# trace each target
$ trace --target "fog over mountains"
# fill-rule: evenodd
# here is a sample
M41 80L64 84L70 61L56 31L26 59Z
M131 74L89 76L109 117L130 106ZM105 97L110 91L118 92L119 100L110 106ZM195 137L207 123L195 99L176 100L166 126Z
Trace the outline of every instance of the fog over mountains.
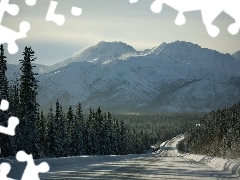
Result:
M39 83L38 94L38 100L42 108L49 108L50 102L54 105L57 99L66 107L70 105L75 106L78 102L82 103L83 108L96 107L100 106L104 109L108 109L112 112L125 113L156 113L164 111L208 111L214 109L232 105L240 100L240 61L237 55L223 54L213 50L202 48L198 45L187 42L182 42L178 41L170 43L164 43L154 48L143 51L136 51L133 47L121 42L106 42L102 41L97 44L84 50L82 53L52 66L38 66L35 71L41 73L38 77Z

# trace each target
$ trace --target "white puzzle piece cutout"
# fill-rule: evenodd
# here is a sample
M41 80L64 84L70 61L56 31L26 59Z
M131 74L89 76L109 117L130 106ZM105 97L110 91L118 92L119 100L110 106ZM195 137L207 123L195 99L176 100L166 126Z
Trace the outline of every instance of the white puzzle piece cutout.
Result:
M138 0L129 0L130 3L134 3L138 2Z
M6 100L1 100L0 109L0 110L5 111L7 111L9 107L9 102Z
M2 19L5 12L8 12L10 15L15 16L19 13L19 7L17 5L13 4L9 4L9 0L1 0L0 5L0 24L2 21Z
M22 176L21 180L40 180L39 175L39 173L43 173L48 172L50 168L48 164L45 162L43 162L36 166L34 162L33 157L31 154L28 154L23 151L19 151L16 156L16 159L20 162L27 162L27 165Z
M17 117L13 117L13 116L9 118L8 121L8 127L6 127L0 126L0 133L2 133L8 135L13 136L15 135L15 131L16 127L19 123L19 119Z
M65 21L65 17L63 15L59 14L55 14L55 10L57 6L58 2L54 1L51 1L49 7L46 17L46 21L52 21L54 22L59 26L63 25Z
M21 21L19 28L19 32L16 32L4 26L0 25L0 44L7 43L8 43L8 52L11 54L17 53L18 51L18 46L17 46L15 41L18 39L21 39L27 37L27 33L30 29L30 24L28 22L24 21L22 23Z
M36 4L36 0L25 0L25 3L29 6L34 6Z
M0 166L0 180L14 180L14 179L7 177L8 173L10 172L11 168L10 164L6 163L1 163Z
M8 127L4 127L0 125L0 133L6 134L7 135L14 136L15 134L15 129L16 127L19 123L19 119L17 117L13 117L13 116L9 118L8 121ZM0 106L0 110L4 111L8 110L9 106L9 102L6 100L2 100Z
M155 13L159 13L162 9L162 5L165 4L173 8L179 12L175 21L176 25L183 25L186 21L185 17L183 13L185 12L192 11L201 10L203 22L209 35L213 37L219 36L218 35L220 31L218 27L212 24L214 20L218 17L221 12L224 12L231 16L231 17L235 19L235 23L231 24L228 28L229 33L235 36L238 32L240 27L240 1L238 0L205 0L180 0L182 1L176 0L156 0L152 3L151 8L151 10Z
M82 9L77 7L72 7L71 12L72 15L75 16L80 16L82 13Z
M19 12L19 8L17 5L13 4L9 4L9 0L1 0L0 5L0 44L7 43L8 45L8 52L11 54L13 54L17 52L18 50L18 46L17 46L15 41L22 38L25 38L27 33L30 29L30 24L27 22L22 21L20 24L19 29L21 31L17 32L16 32L6 27L1 25L2 19L5 12L7 12L11 15L14 16L18 14Z

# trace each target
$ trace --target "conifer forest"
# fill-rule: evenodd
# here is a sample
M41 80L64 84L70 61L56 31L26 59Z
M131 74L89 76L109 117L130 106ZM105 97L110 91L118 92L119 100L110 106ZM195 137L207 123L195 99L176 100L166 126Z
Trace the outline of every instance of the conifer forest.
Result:
M196 154L205 154L213 156L220 156L229 157L233 158L240 157L240 102L235 104L231 107L229 107L210 112L199 119L199 123L193 128L188 130L185 135L185 139L182 143L182 150L185 151Z
M15 116L19 118L20 122L16 129L16 136L12 137L0 134L0 141L2 145L0 156L4 157L13 156L20 150L24 149L27 153L31 153L35 158L52 157L61 157L85 155L114 155L137 154L145 153L154 144L163 142L180 134L185 133L185 138L179 146L183 151L200 154L208 154L218 156L229 156L240 157L240 103L234 105L228 108L213 111L204 115L201 113L174 113L139 115L121 115L113 114L109 111L103 112L100 107L96 108L89 107L89 112L83 115L81 104L81 99L76 107L69 106L68 110L64 111L61 103L57 98L55 104L50 104L48 112L43 112L40 107L37 101L37 96L38 82L36 78L37 74L33 73L34 66L31 64L36 60L35 53L31 47L25 47L22 57L19 61L21 65L21 74L11 81L6 77L7 65L7 58L4 54L4 48L2 44L0 47L0 93L1 99L9 100L10 106L7 112L0 112L0 125L7 126L7 121L10 116Z

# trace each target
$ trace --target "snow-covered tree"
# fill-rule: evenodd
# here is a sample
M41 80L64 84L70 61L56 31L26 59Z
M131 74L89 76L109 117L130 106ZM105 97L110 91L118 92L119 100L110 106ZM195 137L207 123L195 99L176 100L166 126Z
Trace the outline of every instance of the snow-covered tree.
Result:
M20 108L19 117L21 122L18 128L19 133L20 137L20 141L18 145L28 153L32 153L34 157L38 157L39 146L38 145L38 130L36 126L36 119L38 104L36 101L37 91L37 81L35 77L36 74L32 71L35 66L32 65L32 62L36 60L36 57L34 57L35 52L33 51L31 47L25 47L25 50L22 55L23 55L23 59L20 60L22 73L20 77Z
M4 49L2 43L0 46L0 95L1 99L8 99L8 80L6 76L7 67L6 63L7 63L6 57L7 58L4 54Z
M74 147L76 150L76 155L80 155L85 154L85 150L84 137L84 131L85 127L84 120L82 112L81 104L79 102L76 108L75 118L76 126L75 133L74 133L72 138L73 138L75 145L75 147Z

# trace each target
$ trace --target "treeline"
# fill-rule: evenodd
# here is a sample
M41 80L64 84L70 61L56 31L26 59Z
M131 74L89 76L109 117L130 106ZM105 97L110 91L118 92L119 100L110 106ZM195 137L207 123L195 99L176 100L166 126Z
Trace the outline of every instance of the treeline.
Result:
M2 45L0 47L0 99L5 99L9 101L10 105L9 110L4 112L0 111L0 125L5 126L9 125L7 121L10 116L15 116L19 118L20 122L16 129L16 135L12 137L0 133L1 151L0 156L4 157L9 156L15 156L19 150L23 150L27 153L33 154L34 158L49 157L60 157L82 155L103 155L114 154L118 155L143 153L155 143L164 141L186 131L188 128L193 126L198 118L194 115L185 114L165 115L124 116L125 115L113 117L110 112L102 112L100 106L96 111L90 107L88 116L83 116L82 111L81 104L78 104L74 110L70 105L66 113L57 99L56 104L51 105L48 112L39 111L39 105L36 100L37 96L38 80L34 77L38 74L33 73L34 66L31 63L36 60L35 53L31 47L25 47L23 54L23 59L20 60L21 68L20 66L21 73L14 82L10 83L6 76L7 66L6 56L4 56L4 49Z
M51 105L46 119L43 115L44 112L38 113L38 123L39 121L38 129L41 129L40 136L41 145L43 148L43 156L54 157L84 155L108 155L112 154L119 155L134 153L143 153L150 148L149 139L145 132L141 131L133 130L128 129L124 123L123 120L119 121L113 118L110 112L106 113L102 112L100 106L96 112L90 108L88 118L85 120L83 116L80 102L77 106L74 114L72 107L70 106L66 114L63 112L62 107L57 100L54 111Z
M202 154L206 154L214 156L223 156L237 158L235 157L240 157L240 103L236 104L229 108L220 109L216 111L213 111L200 119L200 123L194 128L190 131L185 134L185 139L182 144L182 150L192 153Z
M148 134L149 140L152 145L156 143L160 144L165 141L170 139L180 134L182 134L193 127L198 123L199 123L199 118L204 114L202 113L163 113L159 114L153 114L131 115L117 115L113 116L119 119L124 119L125 124L130 128L134 129L143 130Z
M20 123L16 129L16 135L13 137L4 134L0 134L1 150L1 156L11 156L15 155L18 150L24 150L28 153L32 152L35 157L39 157L38 153L41 147L38 143L38 130L36 124L36 120L37 110L39 106L36 101L37 91L37 81L35 77L36 74L32 71L35 66L32 66L31 62L35 61L36 57L34 57L35 52L33 51L31 47L25 47L23 54L23 59L19 60L21 65L20 69L22 73L18 78L17 76L15 82L11 83L6 76L7 67L6 63L7 63L6 57L4 54L4 50L3 45L0 45L0 99L5 99L9 101L10 105L8 111L0 111L0 125L4 126L8 126L8 118L11 116L15 116L20 119Z
M7 67L6 65L7 61L4 55L4 49L2 44L0 47L0 98L8 100L10 104L9 110L4 112L0 111L0 125L5 126L9 125L7 119L11 116L15 116L20 119L20 123L16 129L16 135L12 137L0 133L1 151L1 157L14 156L20 149L32 154L35 158L44 157L56 157L65 156L88 155L124 154L133 153L142 153L150 147L148 137L144 131L139 131L134 129L130 130L125 126L123 121L119 121L112 118L110 112L104 114L99 107L95 113L90 107L90 112L88 118L84 120L80 104L78 104L75 114L71 106L66 114L63 112L62 107L57 100L55 108L51 106L46 117L44 117L44 113L39 111L39 106L36 101L37 93L37 81L35 77L37 74L33 73L33 67L32 62L35 61L34 52L31 47L25 47L23 54L23 59L20 60L21 66L20 70L22 72L19 78L16 77L15 83L10 84L6 76Z

